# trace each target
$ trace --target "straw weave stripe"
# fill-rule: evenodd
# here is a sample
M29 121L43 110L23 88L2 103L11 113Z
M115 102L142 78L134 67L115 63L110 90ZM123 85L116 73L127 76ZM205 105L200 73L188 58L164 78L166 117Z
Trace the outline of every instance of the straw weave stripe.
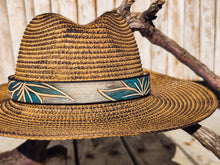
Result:
M81 55L82 56L86 56L83 54L88 54L88 57L106 58L101 55L104 53L108 53L110 57L117 57L121 54L116 54L114 50L112 49L107 49L110 51L104 50L94 50L91 55L90 53L92 52L90 50L84 51L80 50L74 51L70 51L70 53L76 53L80 55L75 57L69 55L65 56L68 57L69 59L80 58L79 56ZM67 54L69 50L64 48L65 49L59 50L61 49L53 50L41 50L43 51L39 53L39 51L35 51L35 54L33 52L33 55L37 55L37 56L34 57L37 58L37 57L43 55L41 56L50 55L50 53L52 53L56 55L59 54L63 53L65 55L66 52ZM26 55L26 59L28 57L30 57L31 53L30 51L23 51L23 50L20 52L25 54L20 54L20 56L24 56L25 57ZM131 55L133 56L136 58L138 58L138 56L134 56L135 54L134 52L128 52L124 51L125 54L126 52L125 56ZM117 52L120 53L124 53L122 52ZM22 57L21 59L23 59ZM55 59L54 57L53 59Z
M76 43L76 41L72 41L71 38L69 40L68 38L64 40L66 41L64 42L69 43L73 43L77 45L78 46L82 45L83 44L87 44L89 47L100 48L101 45L103 44L104 47L108 47L108 44L111 42L108 39L104 40L103 39L99 41L100 40L98 40L93 43L91 39L91 41L87 40L81 40L83 41L78 40ZM25 41L23 40L22 46L27 46L28 49L28 46L43 46L49 42L51 43L49 44L54 44L54 43L58 44L62 44L63 43L60 39L56 39L52 38L48 40L44 40L40 41L40 40L36 43L31 42L33 41ZM136 43L135 42L129 43L125 42L127 43L123 46L127 47L136 45ZM119 41L118 43L115 43L115 45L119 45L122 44L123 41Z
M55 23L59 22L60 23L65 22L65 24L72 23L72 21L60 15L56 14L51 15L51 13L47 13L49 14L45 14L39 15L40 16L34 18L32 21L33 24L30 25L30 27L41 27L45 25L47 26L52 24L50 23ZM97 22L108 22L110 21L114 23L116 27L124 26L126 25L122 24L123 22L124 24L125 20L122 20L120 16L115 13L111 13L111 16L109 13L107 16L106 14L104 19L100 17L94 22L91 24L93 25ZM57 15L55 19L53 15ZM88 25L84 25L82 26L86 26ZM118 23L119 21L119 25Z
M69 53L80 54L76 57L74 57L70 55L66 55L69 51L68 49L64 49L60 50L42 50L42 51L40 54L39 51L35 51L35 55L33 52L33 56L34 54L36 59L39 56L43 56L47 55L50 56L50 54L56 54L54 55L60 54L64 55L70 59L79 58L86 57L90 58L91 57L103 58L101 59L106 58L101 55L104 53L109 53L107 54L111 57L116 57L120 56L124 57L131 57L138 58L138 56L133 56L136 54L133 52L125 52L127 51L122 52L118 52L118 54L112 49L107 49L110 51L104 50L95 50L92 52L89 50L82 51L78 50L74 51L70 51L71 52ZM24 54L20 55L27 58L28 57L30 57L31 52L25 53L28 51L21 51L26 54ZM122 56L123 54L124 52L124 56ZM56 58L51 59L52 60ZM109 58L110 60L112 59L110 58ZM23 59L22 57L21 60ZM120 53L122 54L119 54Z
M87 27L86 25L82 25L80 26L76 24L74 24L75 25L74 29L72 29L73 34L77 34L79 32L84 33L92 31L97 29L98 28L101 30L105 30L106 29L113 32L117 34L117 32L120 33L127 35L129 35L128 31L129 29L129 28L126 23L127 22L121 22L123 23L122 26L118 26L118 24L110 20L103 23L106 23L101 25L91 26ZM55 31L60 29L63 30L67 28L71 28L69 29L67 30L71 30L72 25L73 26L73 23L71 23L60 21L56 21L48 25L41 25L40 28L37 28L30 25L26 30L25 33L25 35L29 34L38 35L44 32L48 32L51 30L55 30ZM120 30L122 28L127 31L122 31ZM81 28L83 27L87 29L85 29ZM114 25L114 27L111 26ZM37 34L36 32L37 29ZM61 31L64 32L66 31ZM33 23L32 21L31 23ZM102 31L104 32L106 31ZM54 26L56 27L53 27Z
M74 69L78 69L76 68L85 69L94 69L91 67L91 63L89 64L83 64L85 63L75 65L75 66L70 64L69 62L70 66L67 68ZM110 64L111 66L111 62L100 61L100 64L98 63L99 64L95 63L97 64L95 65L100 65L100 67L100 68L104 68L109 67ZM65 70L66 66L66 63L67 65L68 61L60 61L59 66L57 66L57 69L62 69L64 68ZM32 64L25 64L25 67L27 67L27 69L39 69L37 68L38 67L31 65L35 63L33 61ZM54 68L50 68L46 65L42 65L42 69L54 70L52 69ZM115 62L116 66L117 64L117 63L123 66L124 65L126 64L123 62ZM129 65L134 66L137 61L132 60L134 61ZM19 69L16 70L19 71ZM106 64L103 64L104 63ZM18 66L19 68L19 65ZM28 70L27 71L28 73Z
M119 34L123 34L122 33L114 31L113 31L114 29L109 30L106 28L101 28L97 29L97 28L86 31L87 30L75 30L77 29L71 30L73 29L65 30L69 28L60 29L56 29L52 28L48 30L43 32L43 31L39 33L29 34L26 32L24 35L24 39L35 39L47 36L56 36L60 34L61 33L66 37L70 36L74 37L87 38L91 39L94 38L101 38L106 36L117 37L118 37L119 40L122 40L126 38L130 38L134 35L128 34L130 33L125 33L121 38ZM94 33L94 31L97 32L94 34L88 34L90 33ZM71 34L67 33L67 31L71 32ZM50 31L53 30L53 32ZM98 32L100 33L96 34ZM30 36L31 34L31 38ZM58 36L57 38L59 38Z
M129 29L129 28L124 20L123 19L120 23L120 20L114 21L112 20L115 19L111 17L111 19L106 19L107 17L104 19L92 23L88 25L80 25L74 24L77 27L74 27L74 29L75 31L82 30L82 27L86 27L87 30L93 30L97 29L97 27L101 29L103 27L110 30L113 29L114 29L113 33L116 29L117 32L124 34L128 34L127 30ZM30 24L25 33L27 33L33 31L36 35L36 32L35 31L38 30L41 32L43 31L40 30L46 30L46 32L52 30L49 28L55 29L53 30L60 29L70 27L73 25L73 23L69 21L64 21L62 20L67 18L61 16L59 20L59 15L58 17L50 22L42 22L45 24L40 24L39 28L38 28L32 25L36 24L39 25L39 23L38 22L34 22L34 20L32 20L31 24ZM120 28L124 28L125 31L120 31L122 30L117 31L118 29L122 29ZM102 22L102 24L96 24L100 22ZM104 23L106 24L103 24ZM53 27L54 26L56 27Z
M87 36L87 40L83 39L78 38L80 39L76 40L78 41L72 40L72 37L76 37L74 36L73 36L69 38L65 38L64 41L68 43L83 44L94 44L109 43L109 41L110 41L108 36L106 35L102 35L104 36L101 36L94 41L92 40L95 38L88 38ZM48 42L50 41L51 43L55 43L55 41L59 43L60 42L60 38L62 38L67 34L61 34L63 35L58 34L57 35L52 37L51 36L47 36L45 37L44 35L44 40L40 38L35 42L39 43L37 42L42 43L43 43L47 41ZM23 39L24 43L22 41L22 44L37 44L32 42L31 38L29 39L25 38ZM127 41L123 44L127 45L132 44L132 45L136 43L137 42L131 41ZM121 42L125 40L123 40L120 38L118 38L118 43L122 43ZM113 35L112 37L114 37Z
M97 38L97 41L94 41L94 43L92 39L84 40L86 39L81 40L79 39L78 41L74 41L73 42L72 37L76 37L74 36L67 36L70 38L66 38L63 40L67 43L72 43L80 45L81 44L87 44L92 47L93 44L96 44L95 46L99 46L99 48L101 44L106 44L103 46L107 46L110 42L111 40L108 39L108 35L104 41L104 37L103 35L101 40ZM23 40L22 46L36 46L38 44L48 44L46 43L51 42L51 44L55 43L60 44L63 42L57 37L55 40L55 38L51 38L47 40L40 40L36 43L33 43L33 42L29 40L29 41L27 40ZM134 42L126 42L125 45L126 47L131 46L131 47L137 43ZM122 40L118 39L118 42L114 44L119 45L123 43L123 41L126 41L126 40ZM112 37L113 38L116 36ZM63 37L62 35L61 37Z
M85 74L90 71L94 71L95 74L97 72L104 73L109 70L110 71L112 71L112 74L116 73L120 71L121 72L127 72L132 69L137 69L137 71L140 67L140 64L132 64L131 62L131 65L127 65L128 69L127 70L123 70L123 65L114 70L111 69L113 68L108 68L107 65L100 65L97 67L96 68L94 64L93 66L90 65L89 64L87 68L85 64L81 66L78 63L75 67L74 65L67 67L64 65L65 66L51 66L52 68L47 67L47 70L46 70L42 67L41 69L33 67L31 68L34 68L33 71L34 74L35 72L34 69L39 69L38 70L40 73L41 71L47 73L52 72L57 73L54 71L54 67L56 67L56 69L60 69L58 68L60 67L64 70L58 72L67 73L73 73L75 72ZM21 68L19 68L18 67L17 72L21 71L22 72L30 72L30 69L32 69L28 66L27 65L25 69ZM51 64L49 65L53 65L53 64L49 63ZM75 70L70 70L73 69ZM105 69L107 70L102 70ZM85 75L80 75L83 76ZM60 63L59 61L58 63ZM70 74L69 76L71 76ZM43 61L42 62L43 64ZM37 71L36 72L37 74Z
M107 78L112 79L118 79L119 76L121 78L119 79L127 78L127 76L125 75L129 74L131 75L137 73L135 72L140 72L143 70L139 68L131 68L130 70L129 68L126 70L109 70L110 74L107 72L100 69L101 70L96 71L92 70L78 71L73 71L65 72L69 74L63 74L64 71L60 71L59 76L56 72L41 70L43 71L39 70L39 74L38 75L36 70L36 72L33 71L31 75L25 72L25 69L21 71L23 72L16 71L16 72L23 81L30 81L33 79L35 79L37 81L43 80L45 81L46 80L51 81L49 80L58 81L65 80L65 81L69 80L70 81L74 79L75 81L80 80L102 80L106 80ZM71 74L73 75L68 75Z
M123 58L124 57L120 58L109 59L101 58L102 57L98 54L92 55L92 56L98 57L94 59L94 58L90 60L85 59L81 57L78 57L78 59L81 59L83 60L79 61L79 65L81 63L87 64L102 63L103 61L110 62L116 62L114 63L121 62L126 62L125 59L127 59L135 61L137 60L140 61L140 60L137 56L136 59L131 58L134 57L129 55L133 55L129 53L128 55L130 56ZM19 59L19 63L24 63L27 65L32 65L28 63L26 63L27 62L23 59L22 58L24 57L29 59L27 60L30 60L30 63L37 63L39 61L37 57L35 55L35 58L31 58L30 56L26 55L22 55L19 57L23 57L21 58ZM68 58L63 60L62 58L61 60L60 53L64 53L62 52L56 52L56 54L54 54L54 57L56 57L56 59L51 59L51 63L57 59L58 59L62 62L59 63L61 64L64 62L62 61L67 61L67 64L73 64L72 61L68 60L67 59L73 59L69 56L66 57ZM38 55L41 60L46 60L50 55L46 54L48 55Z
M91 47L85 47L81 44L75 44L75 46L78 46L77 51L75 47L70 46L67 44L52 44L49 46L55 50L51 50L51 52L59 51L63 49L64 50L73 49L75 49L75 52L73 53L86 53L91 54L96 52L98 53L111 51L117 53L124 53L126 55L125 53L129 53L129 51L125 49L131 49L127 46L126 45L123 49L119 49L115 50L116 49L112 46L113 47L108 47L103 45L97 46L99 45L93 46L95 45L90 44ZM26 50L26 51L30 50L29 51L33 50L34 51L38 51L38 52L42 50L42 51L46 50L45 51L49 52L48 49L50 47L46 46L42 46L38 45L38 48L32 49L29 47L31 46L35 47L33 45L29 45L27 46L23 46L22 51ZM137 49L134 48L130 50L132 51L136 51ZM102 51L99 49L105 49L104 51L102 50ZM117 47L116 43L114 46ZM97 51L100 50L99 52ZM21 53L20 51L19 53ZM116 54L115 56L117 56ZM48 42L47 43L48 45ZM66 46L66 49L65 48ZM123 50L124 49L126 50Z
M64 70L59 72L62 72L64 74L70 74L75 72L73 71L77 69L84 70L82 69L87 69L87 72L91 71L89 70L96 72L102 72L102 70L108 68L108 65L100 65L99 68L98 68L93 65L93 69L91 66L92 65L85 66L87 65L79 66L81 65L71 66L67 68L70 70L66 70L66 66L64 65L60 65L55 68L59 69L63 69ZM24 70L19 68L18 70L17 68L18 73L19 71L21 72L28 72L26 73L33 71L33 73L42 72L42 73L45 72L45 73L49 72L53 72L54 70L53 68L51 69L47 67L47 71L46 72L43 68L42 71L37 68L31 67L29 66L28 68L26 65L26 70L24 71ZM130 69L139 68L140 65L139 64L135 65L131 63L129 70ZM117 72L118 71L122 71L124 66L123 65L119 67L118 68ZM72 69L74 70L70 72L71 69ZM84 73L82 72L81 72L82 74Z

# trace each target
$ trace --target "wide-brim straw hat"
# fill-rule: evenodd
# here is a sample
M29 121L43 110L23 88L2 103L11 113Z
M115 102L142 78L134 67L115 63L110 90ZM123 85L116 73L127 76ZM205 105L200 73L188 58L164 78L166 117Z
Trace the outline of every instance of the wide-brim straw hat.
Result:
M0 99L1 103L0 114L0 135L4 136L20 138L45 140L62 139L74 139L116 136L137 135L186 127L194 124L206 118L212 114L217 106L217 100L214 94L205 87L195 83L174 78L147 70L142 68L141 62L137 46L132 32L125 20L115 12L107 12L88 25L79 25L74 23L61 15L49 13L40 15L34 18L26 28L20 47L15 75L9 76L9 83L0 85Z

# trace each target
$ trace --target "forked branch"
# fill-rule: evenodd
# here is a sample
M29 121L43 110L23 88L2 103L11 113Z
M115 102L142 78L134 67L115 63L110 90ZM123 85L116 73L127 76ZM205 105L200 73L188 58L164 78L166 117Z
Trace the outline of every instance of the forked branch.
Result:
M186 50L179 45L173 40L168 37L155 27L152 21L157 18L156 14L162 7L166 0L155 0L150 6L147 10L142 13L138 13L130 12L130 8L134 1L124 0L120 6L115 10L124 17L132 30L138 31L152 43L157 45L163 48L174 55L177 59L190 68L198 75L202 77L216 93L220 94L220 77L213 73L208 67L193 56ZM195 138L205 147L210 150L220 159L220 137L210 130L198 124L184 129L182 129L191 135Z
M131 28L132 29L138 31L151 42L163 48L174 55L177 59L190 68L198 75L204 79L214 91L220 94L220 77L211 71L208 67L193 56L186 50L183 48L173 40L168 37L165 35L159 30L154 26L153 21L156 17L157 12L162 8L162 6L165 2L165 0L155 0L150 6L147 10L142 13L136 13L130 12L130 8L132 4L131 1L125 0L124 0L120 6L115 10L124 17L128 23Z

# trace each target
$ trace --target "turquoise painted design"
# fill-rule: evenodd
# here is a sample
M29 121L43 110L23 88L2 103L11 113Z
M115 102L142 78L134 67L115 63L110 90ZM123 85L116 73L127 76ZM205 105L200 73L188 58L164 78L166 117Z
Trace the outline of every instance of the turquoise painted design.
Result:
M13 100L26 103L43 103L43 101L42 96L50 98L67 98L73 101L74 102L75 100L71 97L65 93L51 85L47 84L49 83L33 82L25 82L14 80L10 80L8 85L9 93L10 98Z
M109 102L137 98L148 95L150 92L150 87L149 74L141 76L127 79L106 80L81 82L79 81L73 82L75 81L69 82L40 82L22 81L16 80L13 75L9 77L8 90L9 96L12 100L20 102L28 103L49 104L77 104L92 103Z
M115 101L119 101L124 100L137 98L141 96L145 96L149 94L151 90L149 78L149 74L146 74L145 76L137 78L122 80L121 79L121 83L124 85L121 87L120 87L109 89L98 89L98 92L108 99L108 100Z

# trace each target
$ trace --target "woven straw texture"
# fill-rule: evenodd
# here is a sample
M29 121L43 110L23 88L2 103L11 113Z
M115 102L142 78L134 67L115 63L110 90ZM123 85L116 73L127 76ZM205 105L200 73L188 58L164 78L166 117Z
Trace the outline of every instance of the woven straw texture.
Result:
M16 69L15 78L20 80L39 81L77 81L100 80L130 78L133 77L143 75L143 72L150 72L151 90L150 96L144 97L137 99L123 101L95 104L95 103L80 105L52 105L28 104L16 102L9 99L7 93L7 84L0 85L0 135L19 138L46 140L59 139L76 139L115 136L136 135L153 132L162 131L184 127L198 122L212 114L217 106L217 100L214 94L203 86L187 81L180 80L156 73L147 70L143 71L136 43L133 34L124 20L120 16L113 12L108 12L93 22L87 25L77 25L69 20L57 14L46 14L38 16L32 20L25 32L21 45Z
M108 12L103 15L88 25L78 25L60 15L51 13L40 15L34 18L27 27L22 40L18 57L16 73L15 78L20 80L39 81L83 81L90 80L113 79L119 79L143 75L138 49L132 32L124 19L116 13L112 12Z
M56 105L36 105L17 103L10 100L3 102L0 111L0 135L20 138L35 139L72 139L89 138L115 136L135 135L172 129L183 127L196 123L212 114L217 106L217 101L214 94L203 86L190 82L176 79L163 75L155 73L151 73L152 94L147 97L139 99L126 101L101 104L75 105L66 105L68 106ZM4 86L0 86L1 90L6 90Z

